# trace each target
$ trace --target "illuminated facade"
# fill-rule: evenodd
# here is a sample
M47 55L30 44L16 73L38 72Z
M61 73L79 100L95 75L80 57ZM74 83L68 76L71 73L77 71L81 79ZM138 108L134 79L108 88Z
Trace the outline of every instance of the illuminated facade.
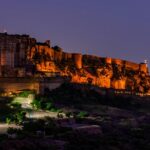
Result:
M19 68L24 67L24 66L26 62L26 56L27 50L29 50L36 42L37 41L33 38L31 38L27 35L9 35L6 33L0 33L0 58L1 76L4 76L8 73L6 73L8 70L12 72L16 70Z
M107 88L121 89L124 90L126 89L140 91L150 91L150 76L149 76L147 63L140 63L140 64L124 60L105 57L107 58L90 55L85 55L74 53L70 53L64 52L59 46L51 47L49 39L43 43L38 43L35 38L32 38L28 35L10 35L6 33L0 33L0 77L26 77L32 77L39 78L57 76L63 76L71 78L71 82L96 85L97 86Z

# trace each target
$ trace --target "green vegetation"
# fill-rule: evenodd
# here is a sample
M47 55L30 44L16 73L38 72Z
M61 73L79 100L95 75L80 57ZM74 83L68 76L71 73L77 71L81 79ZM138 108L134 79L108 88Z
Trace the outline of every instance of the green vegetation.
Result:
M33 108L37 110L42 108L41 101L40 101L36 99L35 98L31 104Z
M11 107L18 110L19 109L21 109L21 102L12 102L10 105Z
M23 91L17 94L19 95L16 96L21 97L27 97L31 94L35 94L35 91L27 90L25 90Z
M6 117L6 123L9 124L12 122L11 118L10 117Z
M31 104L32 106L35 110L41 110L39 109L44 110L55 112L59 112L61 110L57 108L56 107L54 104L54 103L53 99L49 99L51 98L37 96L36 99L35 98Z
M23 142L27 143L32 142L29 144L34 145L32 149L37 149L37 145L39 149L39 141L43 140L42 144L45 145L41 148L48 146L44 143L49 139L54 140L61 140L66 142L63 150L83 150L81 149L90 150L94 150L103 149L107 150L118 149L129 150L133 149L140 150L149 150L150 128L149 108L149 100L141 98L136 99L132 97L126 97L115 95L111 96L107 94L103 95L91 89L89 85L84 86L86 87L75 85L63 85L62 87L50 92L46 95L36 95L32 103L33 108L25 109L21 108L21 100L27 97L22 97L22 99L16 101L12 98L5 99L0 101L0 116L2 121L8 124L14 123L15 124L21 125L22 129L18 129L8 128L9 140L7 136L0 136L0 141L5 139L6 143L10 141L17 145L17 144L22 145ZM30 117L26 119L26 113L30 114L30 112L43 112L43 110L56 112L50 114L57 114L57 118L52 118L48 117L40 119ZM147 107L147 111L141 113L138 108L143 108L145 111L145 106ZM13 134L16 139L10 139ZM37 143L33 140L39 140ZM29 148L23 148L26 149L30 149L32 146ZM0 143L0 150L1 148L1 141Z
M82 111L78 113L77 117L82 118L89 116L88 115L88 113L84 111Z
M48 102L44 105L46 106L45 109L47 110L51 110L53 107L53 103L52 102Z
M9 124L11 123L20 124L26 119L26 115L25 117L26 113L25 111L20 111L18 112L17 112L13 114L9 114L6 118L6 123Z

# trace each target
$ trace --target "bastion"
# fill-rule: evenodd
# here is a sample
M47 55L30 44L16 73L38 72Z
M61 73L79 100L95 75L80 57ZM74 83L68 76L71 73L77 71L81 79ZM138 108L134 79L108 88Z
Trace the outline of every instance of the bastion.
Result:
M76 68L81 69L82 67L82 54L73 53L72 55L74 63L75 63Z

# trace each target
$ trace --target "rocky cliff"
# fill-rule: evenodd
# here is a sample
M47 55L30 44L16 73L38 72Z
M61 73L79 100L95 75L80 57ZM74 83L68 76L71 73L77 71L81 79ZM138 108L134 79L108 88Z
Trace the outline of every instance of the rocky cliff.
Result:
M38 43L30 49L27 54L27 60L36 66L36 71L44 73L51 72L55 73L59 72L62 76L68 76L71 78L71 82L82 83L87 83L99 86L99 87L119 89L122 90L130 90L136 92L149 92L150 90L150 77L148 73L148 69L146 64L144 63L138 64L131 62L123 60L118 59L106 58L89 55L85 55L74 53L69 53L63 52L63 50L57 46L53 47L51 47L47 44L40 44Z

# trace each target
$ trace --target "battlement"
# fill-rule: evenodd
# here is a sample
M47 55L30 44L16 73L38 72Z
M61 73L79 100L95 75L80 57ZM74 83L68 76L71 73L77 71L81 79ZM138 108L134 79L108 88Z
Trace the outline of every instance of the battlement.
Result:
M65 61L69 63L71 61L73 62L76 68L80 69L84 67L85 66L99 66L102 64L116 65L129 70L137 71L141 71L145 73L148 73L148 69L146 64L144 63L139 64L132 62L124 60L107 57L100 57L92 55L84 55L77 53L70 53L64 52L61 50L57 50L50 45L50 41L48 39L46 42L40 43L42 42L37 42L35 38L31 38L30 36L25 34L21 35L15 34L14 35L5 33L0 33L0 65L3 66L11 66L12 68L16 66L22 66L27 62L22 62L26 60L36 59L40 59L40 61L44 61L46 63L43 63L47 65L51 64L47 61L54 61L58 63L61 63Z
M30 41L36 43L36 39L35 38L31 38L29 35L25 34L20 35L18 34L14 34L0 33L0 42L6 41L4 42L8 41L6 42L19 42Z
M41 54L44 54L52 60L57 62L60 63L63 61L64 61L68 62L73 61L76 67L76 68L80 69L85 66L100 66L101 64L105 64L116 65L124 68L128 70L138 71L142 71L143 72L148 73L148 69L146 64L144 63L140 63L140 64L129 61L118 59L107 57L100 57L92 55L83 55L79 53L69 53L61 51L57 51L52 48L51 48L46 45L40 44L38 44L34 47L31 48L35 50L31 50L33 54L36 50L37 51Z
M36 43L36 39L34 38L32 38L28 35L22 34L24 35L14 34L0 33L0 66L9 66L11 68L24 66L26 57L27 50L32 47Z

